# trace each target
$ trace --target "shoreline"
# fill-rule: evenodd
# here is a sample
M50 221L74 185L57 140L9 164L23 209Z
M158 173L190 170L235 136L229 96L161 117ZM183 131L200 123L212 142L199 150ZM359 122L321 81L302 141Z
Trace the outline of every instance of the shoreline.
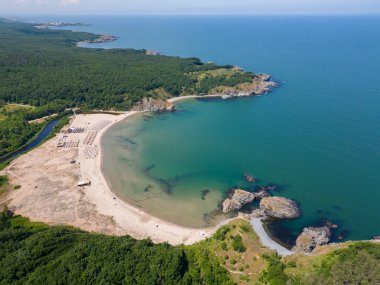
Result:
M219 228L234 219L227 219L214 226L195 228L191 228L175 224L161 219L149 214L120 198L112 192L111 186L103 172L103 152L101 142L103 135L114 125L142 112L138 111L129 111L116 116L108 114L79 114L72 119L69 126L76 127L94 126L100 122L107 120L111 122L100 130L92 143L91 147L98 151L98 155L92 159L85 159L85 150L88 146L83 144L88 132L77 134L67 134L81 140L77 149L57 148L57 144L60 134L34 150L18 158L7 168L7 173L10 178L12 185L23 185L20 189L11 193L8 198L10 209L33 220L53 225L66 224L90 231L114 235L129 235L134 238L139 239L149 238L156 243L167 242L172 245L183 244L187 245L196 243L209 237ZM193 95L171 98L171 103L193 98L218 98L222 95L212 95L204 96ZM55 183L54 179L59 180L69 180L68 184L51 189L45 179ZM87 178L91 185L80 187L76 186L82 173L82 179ZM69 165L67 161L72 157L78 158L75 165ZM33 167L38 176L25 171ZM49 174L51 164L56 159L57 163ZM257 232L264 246L265 239ZM64 166L66 172L61 174ZM50 151L51 157L45 154ZM70 203L69 209L64 208ZM45 196L50 197L46 202ZM245 218L238 214L238 218Z
M185 244L192 244L210 236L220 225L214 227L200 228L190 228L182 226L163 220L148 213L121 199L113 192L110 184L103 172L103 152L101 144L101 140L106 131L119 122L124 121L136 114L142 113L138 111L130 111L104 128L96 138L94 144L99 145L99 160L95 161L93 171L97 172L104 183L102 188L104 191L102 196L100 191L91 193L91 199L95 204L101 213L105 213L112 216L116 223L128 234L138 239L145 238L150 238L156 242L167 242L173 245L184 243ZM113 204L113 212L108 209L111 204ZM124 218L127 217L129 221L133 220L135 222L129 222Z
M22 187L16 191L12 191L2 202L9 205L10 210L36 221L40 221L52 225L59 225L64 224L74 226L92 232L97 232L114 235L129 235L134 238L139 239L149 238L155 242L167 242L172 245L185 244L192 244L209 237L221 226L232 220L228 219L212 227L190 228L178 225L153 216L119 198L113 193L108 181L102 171L102 158L101 139L107 130L119 122L125 120L140 112L130 111L117 116L106 114L81 114L74 117L70 122L69 127L81 128L87 126L94 126L105 119L111 122L101 129L90 146L83 144L89 132L65 134L67 140L79 140L80 142L77 148L58 148L57 145L63 134L59 134L41 146L13 161L6 170L10 180L11 185L21 185ZM89 147L98 152L97 156L90 159L85 157L86 151ZM77 185L79 181L88 181L92 184L81 187ZM33 167L33 172L29 170Z
M252 226L255 232L258 236L262 244L266 247L276 251L279 255L284 256L286 256L294 254L294 252L290 250L287 249L272 239L265 229L262 220L259 218L251 218L249 222Z

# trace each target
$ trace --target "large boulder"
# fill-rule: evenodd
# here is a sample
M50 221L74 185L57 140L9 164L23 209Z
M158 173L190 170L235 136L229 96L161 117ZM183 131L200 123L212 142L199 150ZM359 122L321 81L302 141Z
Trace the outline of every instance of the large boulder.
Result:
M252 202L256 197L257 196L253 193L240 189L233 189L229 196L223 203L223 212L229 212L234 210L238 210L240 209L245 205Z
M300 217L301 213L297 203L298 202L282 197L273 196L275 197L265 197L261 200L260 205L260 210L264 216L272 218L283 219L295 219Z
M329 241L331 236L331 232L329 227L325 226L323 227L310 227L304 228L302 233L300 234L296 240L296 244L294 248L293 249L294 251L303 253L308 254L312 253L315 248L320 245L327 244Z
M174 104L160 99L156 99L148 97L144 97L141 102L140 102L132 109L136 111L158 112L169 111L173 111L175 108Z

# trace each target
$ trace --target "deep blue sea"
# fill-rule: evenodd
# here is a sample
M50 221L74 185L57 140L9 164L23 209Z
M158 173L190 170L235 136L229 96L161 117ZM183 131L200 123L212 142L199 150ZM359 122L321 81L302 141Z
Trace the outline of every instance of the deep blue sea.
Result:
M367 239L380 234L380 47L380 16L262 16L240 17L215 16L207 17L121 16L51 17L27 17L31 21L72 21L90 23L90 27L75 27L70 29L110 34L121 37L118 41L94 46L107 48L126 47L159 51L164 54L185 57L198 57L204 61L237 65L254 72L264 72L283 82L282 86L267 96L230 101L216 100L205 101L193 100L178 104L182 112L160 116L150 120L137 119L134 128L120 125L110 131L120 138L134 134L139 146L135 153L139 155L132 164L142 167L155 166L150 175L161 179L187 178L176 180L173 197L192 199L197 196L197 206L182 209L184 215L195 218L184 223L194 224L199 219L193 211L202 208L199 191L204 188L211 189L209 203L206 196L205 208L210 209L228 188L242 183L242 172L249 172L261 179L263 183L275 183L283 186L278 194L294 199L300 203L303 215L301 219L277 224L276 230L283 230L282 235L296 235L303 227L315 224L325 217L340 225L334 236L344 233L346 239ZM128 199L129 192L118 179L114 190ZM161 215L177 218L181 209ZM122 176L123 169L115 167L114 179ZM155 209L153 203L141 205L147 209ZM115 140L104 141L107 154L107 144L115 144ZM134 189L135 194L141 195L142 189ZM194 197L187 196L191 190ZM192 190L185 185L194 185ZM123 156L121 148L118 156Z

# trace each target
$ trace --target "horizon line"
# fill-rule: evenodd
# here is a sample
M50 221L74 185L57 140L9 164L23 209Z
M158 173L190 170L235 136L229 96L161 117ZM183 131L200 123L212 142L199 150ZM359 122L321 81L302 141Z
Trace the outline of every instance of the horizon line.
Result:
M373 11L369 12L315 12L301 12L267 13L50 13L10 13L7 15L1 15L0 18L23 16L371 16L380 15L380 11Z

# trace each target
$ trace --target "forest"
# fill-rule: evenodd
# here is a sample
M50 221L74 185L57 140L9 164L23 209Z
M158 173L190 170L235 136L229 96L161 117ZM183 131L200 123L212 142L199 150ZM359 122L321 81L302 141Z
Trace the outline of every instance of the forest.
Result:
M154 96L154 91L160 88L166 91L171 96L178 96L191 93L205 93L217 86L232 86L242 83L251 81L254 75L249 72L234 71L229 77L219 76L212 78L208 77L200 79L191 74L222 68L212 63L205 64L197 58L183 58L160 55L147 55L144 50L122 49L97 49L76 47L76 42L93 39L96 35L85 33L44 29L36 29L30 24L14 22L8 23L3 20L0 24L0 101L19 103L41 106L58 99L64 100L78 106L87 106L94 109L119 109L124 110L131 107L144 96ZM232 70L233 66L224 66L223 68Z
M88 33L35 28L32 24L8 21L0 18L0 157L19 148L43 128L43 124L30 125L27 121L55 113L61 113L68 107L77 107L87 110L95 109L108 110L128 110L144 97L157 97L163 94L168 97L190 94L205 94L216 86L232 86L251 81L255 74L248 72L237 71L233 66L221 66L211 63L205 64L197 58L183 58L160 55L148 55L145 50L121 49L97 49L76 47L79 41L92 40L100 36ZM29 105L35 108L14 112L4 112L1 107L9 103ZM228 76L213 75L209 72L218 69L228 70ZM203 71L207 76L199 76Z
M293 255L282 259L271 251L260 246L256 235L245 221L235 221L217 231L214 236L198 244L187 246L171 246L165 243L155 244L148 240L136 240L128 236L117 237L85 232L68 226L51 226L41 223L31 222L24 217L15 215L7 209L0 213L0 284L158 284L255 284L288 285L373 284L380 284L380 244L366 242L350 242L326 253L313 256ZM245 243L246 249L234 248L236 236L240 236L239 243ZM253 275L247 274L248 271L257 272ZM239 267L229 272L231 267ZM231 279L232 272L236 275Z
M128 236L116 237L88 233L69 227L50 227L41 223L32 223L20 216L14 216L10 211L5 211L0 214L0 284L153 284L234 284L227 272L218 262L211 252L195 248L175 247L165 244L154 244L149 240L135 240Z

